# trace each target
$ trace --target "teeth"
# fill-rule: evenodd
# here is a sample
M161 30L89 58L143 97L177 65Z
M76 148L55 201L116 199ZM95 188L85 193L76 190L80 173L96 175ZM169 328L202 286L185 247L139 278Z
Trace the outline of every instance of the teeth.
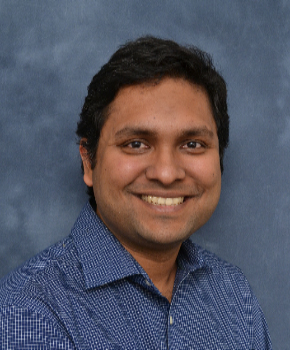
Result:
M171 198L167 198L151 196L142 195L142 200L155 205L166 205L164 206L178 205L184 202L184 197Z

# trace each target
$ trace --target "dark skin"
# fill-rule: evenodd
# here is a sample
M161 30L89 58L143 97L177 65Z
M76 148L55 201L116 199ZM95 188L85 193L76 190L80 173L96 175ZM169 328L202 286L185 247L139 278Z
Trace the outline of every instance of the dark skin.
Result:
M80 150L84 167L84 180L87 185L93 187L97 206L97 214L125 248L143 268L162 295L171 301L177 267L176 260L182 242L205 223L209 219L216 207L220 196L221 178L218 136L209 101L206 92L200 87L193 85L182 79L166 78L156 85L138 85L121 89L110 107L109 116L101 132L96 158L96 166L92 169L85 149L80 145Z

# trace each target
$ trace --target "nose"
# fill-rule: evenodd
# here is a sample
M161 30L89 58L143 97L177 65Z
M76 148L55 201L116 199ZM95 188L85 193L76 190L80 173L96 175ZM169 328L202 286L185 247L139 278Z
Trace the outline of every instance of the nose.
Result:
M150 163L146 169L146 176L148 180L154 181L154 180L159 182L166 186L167 186L177 181L183 180L185 176L185 171L184 167L180 164L180 160L176 154L172 150L164 149L163 150L155 151L150 160Z

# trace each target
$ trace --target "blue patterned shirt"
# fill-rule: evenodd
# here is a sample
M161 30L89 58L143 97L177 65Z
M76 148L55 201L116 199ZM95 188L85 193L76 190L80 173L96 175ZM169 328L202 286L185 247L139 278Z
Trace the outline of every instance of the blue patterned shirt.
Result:
M246 279L239 269L225 262L194 244L189 240L183 243L178 258L178 266L171 304L163 297L142 268L111 233L87 203L75 224L69 237L59 243L44 251L2 280L0 284L0 341L1 349L41 350L52 349L95 349L190 349L205 350L245 349L265 350L272 349L265 320L259 305Z

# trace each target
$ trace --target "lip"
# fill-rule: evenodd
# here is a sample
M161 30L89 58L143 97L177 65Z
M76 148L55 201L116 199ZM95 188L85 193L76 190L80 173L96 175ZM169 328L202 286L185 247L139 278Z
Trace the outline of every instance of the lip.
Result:
M194 197L194 195L190 195L187 193L176 192L170 191L172 192L156 191L146 191L144 192L132 192L132 194L140 198L144 195L144 196L148 196L166 198L177 198L182 197L187 198Z

